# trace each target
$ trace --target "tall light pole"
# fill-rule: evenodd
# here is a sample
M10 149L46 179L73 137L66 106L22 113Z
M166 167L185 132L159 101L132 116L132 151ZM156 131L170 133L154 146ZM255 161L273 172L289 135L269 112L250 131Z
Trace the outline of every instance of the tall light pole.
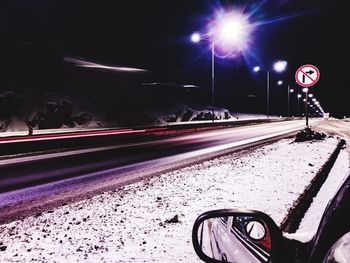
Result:
M214 123L215 117L215 113L214 109L215 103L215 62L216 48L220 49L227 53L232 54L237 54L243 52L247 47L249 42L250 35L255 27L249 23L250 17L247 15L239 11L230 11L230 12L218 14L213 22L210 29L207 33L202 35L199 33L193 33L191 37L191 41L195 43L199 42L203 39L208 39L210 43L211 47L211 93L212 101L211 99L212 109L212 120Z
M267 118L269 118L270 106L270 70L266 70L267 77L266 90L266 114ZM288 62L284 60L282 60L275 62L273 65L273 71L277 72L278 73L282 73L287 67ZM258 66L255 66L253 69L254 72L258 72L262 69ZM280 86L283 82L280 84L279 84Z
M300 98L303 96L301 94L297 94L297 112L299 118L300 116Z
M288 109L287 108L288 115L286 116L290 117L290 93L293 93L294 91L294 89L290 89L290 85L288 85L288 101L287 105Z
M211 51L212 59L211 57L212 63L212 69L211 67L212 75L212 91L211 89L212 95L212 120L214 123L215 117L215 113L214 109L215 101L215 67L215 43L216 42L212 41L211 46Z
M271 72L267 71L267 110L266 114L268 119L269 117L269 107L270 101L269 103L270 91L270 73Z
M211 99L212 115L212 119L213 123L215 119L215 113L214 109L215 101L215 43L213 39L212 38L211 45ZM191 41L194 43L199 43L202 39L202 38L201 34L196 32L197 33L193 33L191 37Z

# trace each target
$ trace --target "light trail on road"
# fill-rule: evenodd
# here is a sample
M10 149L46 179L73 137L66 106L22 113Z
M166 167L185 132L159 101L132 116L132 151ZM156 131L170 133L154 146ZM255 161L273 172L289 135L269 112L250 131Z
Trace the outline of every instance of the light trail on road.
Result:
M238 150L245 146L294 132L304 128L304 120L279 122L199 132L157 139L152 141L145 141L119 145L115 145L39 155L29 156L0 161L0 170L1 174L0 181L0 209L10 209L17 204L34 203L50 202L82 196L92 192L97 192L130 183L154 175L198 162Z

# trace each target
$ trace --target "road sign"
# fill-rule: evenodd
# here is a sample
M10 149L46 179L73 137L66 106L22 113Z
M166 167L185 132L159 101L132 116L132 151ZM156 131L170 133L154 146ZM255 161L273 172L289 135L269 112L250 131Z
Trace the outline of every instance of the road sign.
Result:
M308 65L304 65L298 69L295 75L295 79L298 84L303 87L310 87L316 84L320 77L320 72L317 67L313 66L314 65L306 64Z

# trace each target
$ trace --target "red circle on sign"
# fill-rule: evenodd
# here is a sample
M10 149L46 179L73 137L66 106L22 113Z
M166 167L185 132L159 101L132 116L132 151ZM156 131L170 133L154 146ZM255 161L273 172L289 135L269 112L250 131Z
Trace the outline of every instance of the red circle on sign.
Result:
M305 87L310 87L316 84L318 81L320 77L320 73L319 69L315 66L310 64L307 64L302 66L296 71L295 78L296 81L300 86ZM302 74L308 76L302 70L307 67L311 67L310 68L314 69L317 74L316 79L312 79L312 83L306 84L301 82L298 78L299 73L301 72Z

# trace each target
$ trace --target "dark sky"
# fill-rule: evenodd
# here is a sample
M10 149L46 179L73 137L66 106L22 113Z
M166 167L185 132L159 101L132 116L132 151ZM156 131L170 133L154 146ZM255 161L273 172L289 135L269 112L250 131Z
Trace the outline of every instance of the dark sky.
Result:
M350 115L348 104L345 68L342 66L346 50L345 36L348 32L345 19L346 15L345 1L335 0L221 1L188 0L170 1L161 0L133 1L66 1L34 0L18 1L0 1L1 63L0 91L15 89L20 85L35 90L71 90L74 82L74 90L78 92L96 88L92 82L111 87L116 83L141 83L144 76L147 81L168 82L203 86L203 96L198 95L199 100L206 98L210 89L210 52L207 52L207 42L196 46L188 40L192 32L205 30L206 21L217 7L246 6L248 10L258 7L254 20L269 21L273 19L289 17L257 28L254 37L254 42L246 59L216 59L216 105L238 111L265 113L265 74L252 74L251 69L256 63L268 69L274 60L281 59L289 60L288 71L281 75L272 74L271 91L271 111L276 114L286 114L287 91L285 86L279 88L275 83L279 78L299 90L294 81L295 70L300 66L309 63L318 66L321 72L321 78L318 84L311 88L325 110L337 116ZM63 60L63 56L73 56L110 65L135 67L147 69L151 72L142 76L106 76L110 73L81 72L75 69L67 70ZM121 91L101 88L99 96L104 97L117 96ZM174 96L173 100L181 100L188 95L195 102L195 95L179 91L182 96ZM291 100L295 108L295 95ZM157 92L151 91L152 96L157 96ZM85 81L79 82L79 77Z

